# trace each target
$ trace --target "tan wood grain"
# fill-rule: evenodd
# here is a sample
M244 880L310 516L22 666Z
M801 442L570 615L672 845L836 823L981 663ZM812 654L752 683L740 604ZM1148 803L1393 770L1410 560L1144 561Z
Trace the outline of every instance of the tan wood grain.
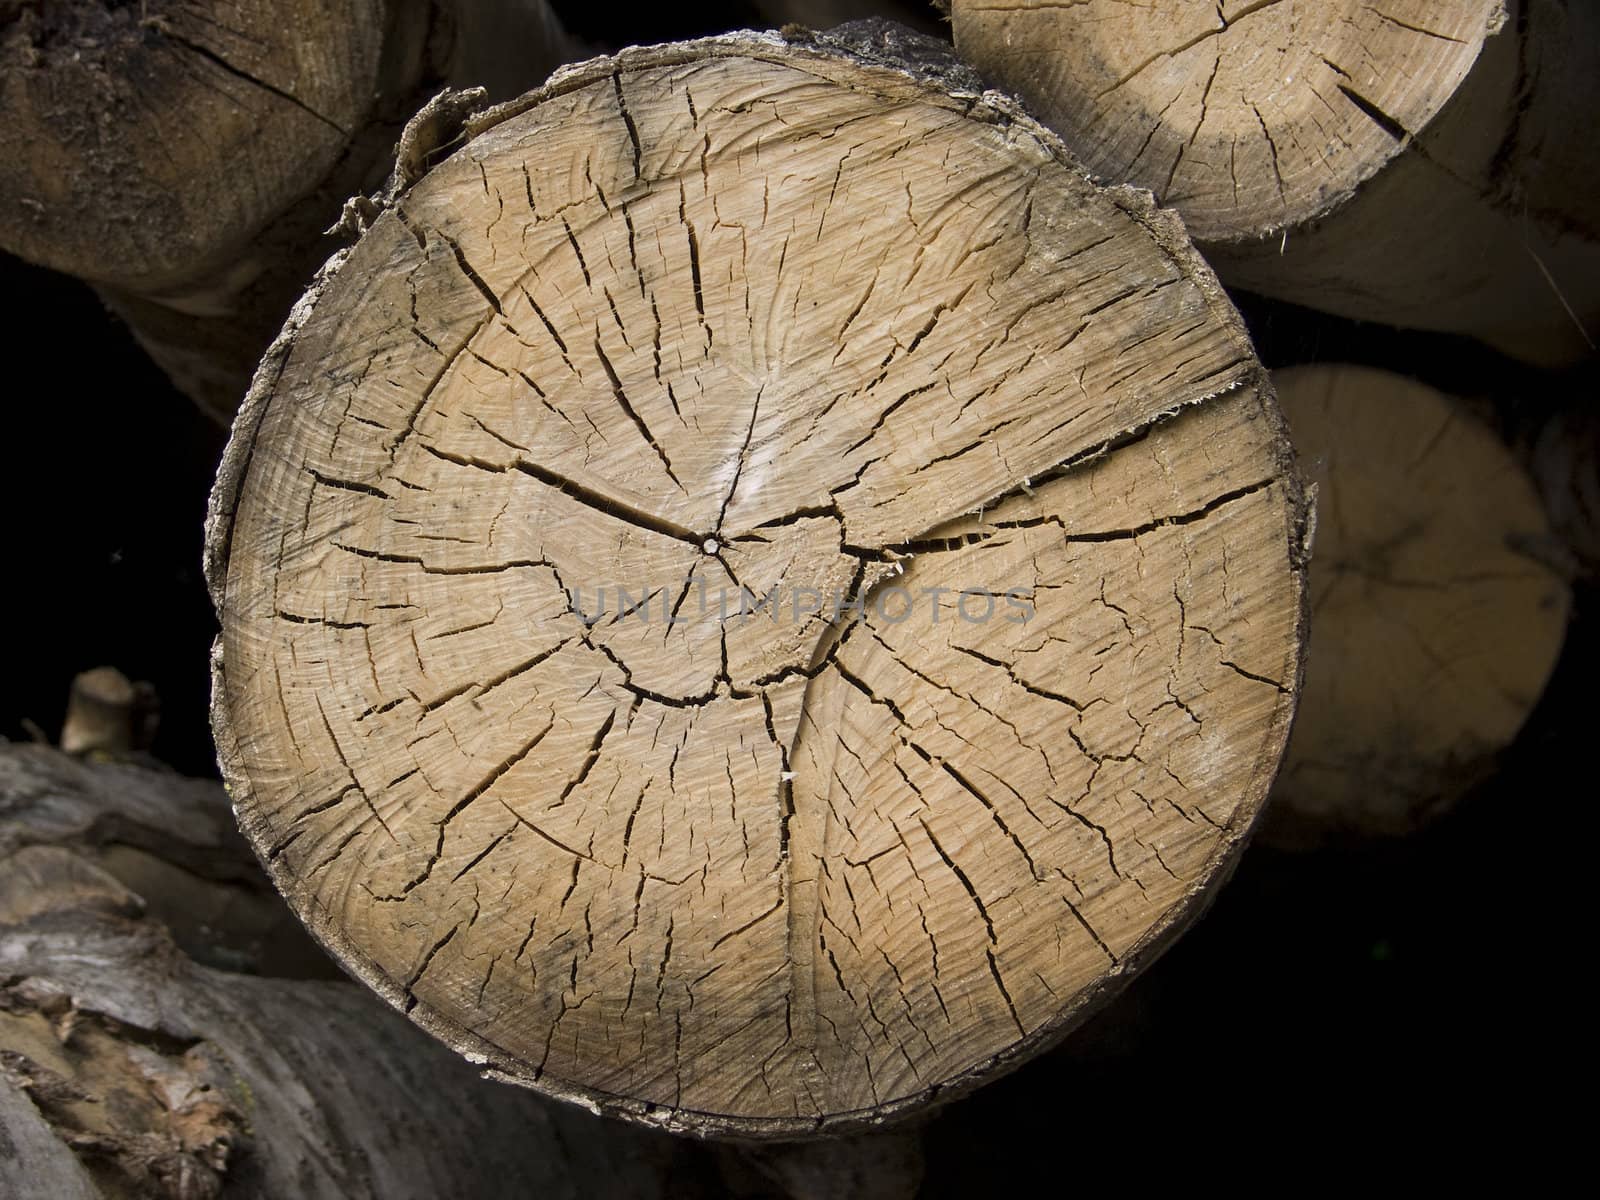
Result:
M348 965L416 1019L500 1075L644 1120L708 1132L788 1136L878 1119L959 1091L1047 1044L1167 940L1224 876L1276 770L1299 677L1305 504L1270 389L1235 316L1176 224L1133 193L1096 189L1045 130L956 71L892 65L882 40L843 43L741 35L588 63L479 123L472 140L400 198L309 296L258 377L213 498L211 577L224 622L215 698L219 741L242 821L293 904ZM650 597L649 619L594 600L616 585ZM778 588L769 608L742 617L717 603Z
M1306 474L1318 487L1316 553L1310 575L1314 637L1295 732L1264 823L1265 836L1284 847L1410 833L1444 812L1492 767L1495 755L1514 739L1542 693L1562 649L1571 591L1552 563L1550 526L1533 483L1507 447L1458 400L1400 375L1364 367L1322 363L1276 371L1274 377Z
M1468 333L1524 360L1554 366L1593 354L1600 329L1600 211L1584 181L1596 170L1596 79L1600 72L1600 15L1587 2L1481 0L1163 0L1137 4L1119 0L951 0L957 49L998 84L1017 92L1101 178L1144 185L1177 211L1228 284L1342 315L1409 327Z

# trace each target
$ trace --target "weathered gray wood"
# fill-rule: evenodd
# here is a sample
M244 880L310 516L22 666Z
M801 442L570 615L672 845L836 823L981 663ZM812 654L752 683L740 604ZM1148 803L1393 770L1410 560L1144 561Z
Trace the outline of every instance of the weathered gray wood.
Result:
M219 787L140 767L82 764L45 748L0 746L0 1147L0 1180L7 1196L324 1197L333 1200L521 1194L558 1197L693 1195L693 1179L678 1175L684 1148L666 1137L615 1124L477 1077L472 1068L348 982L265 978L202 967L177 948L147 902L97 861L107 841L131 835L184 871L228 857L218 838L228 812Z

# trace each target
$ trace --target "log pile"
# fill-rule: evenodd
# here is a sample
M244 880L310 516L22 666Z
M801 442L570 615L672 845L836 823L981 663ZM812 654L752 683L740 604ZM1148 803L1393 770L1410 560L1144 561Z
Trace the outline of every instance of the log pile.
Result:
M232 427L205 521L204 580L216 613L211 732L227 792L158 765L154 690L107 666L72 677L60 747L0 746L0 1193L70 1197L397 1196L575 1195L904 1198L957 1186L923 1167L924 1129L960 1127L963 1096L1027 1063L1053 1113L1101 1046L1139 1046L1162 1018L1135 981L1212 904L1253 836L1321 881L1463 835L1521 819L1507 767L1569 746L1600 554L1600 426L1592 411L1600 320L1600 10L1578 1L949 0L949 43L869 15L937 30L938 13L897 0L757 0L778 29L629 48L585 61L544 0L231 0L219 5L0 0L0 249L89 283L185 394ZM46 454L22 478L61 488Z

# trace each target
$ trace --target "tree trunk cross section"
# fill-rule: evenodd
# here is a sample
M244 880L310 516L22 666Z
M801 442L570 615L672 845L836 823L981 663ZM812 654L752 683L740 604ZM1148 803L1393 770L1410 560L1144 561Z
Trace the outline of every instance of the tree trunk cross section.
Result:
M1021 96L1098 177L1145 186L1176 211L1227 284L1347 317L1474 336L1513 356L1543 366L1565 366L1594 354L1600 325L1600 213L1592 187L1600 139L1595 91L1600 69L1600 10L1584 0L1109 0L952 0L953 35L961 53L991 80Z
M622 1115L704 1132L782 1137L861 1124L955 1093L1050 1043L1191 917L1225 874L1273 779L1301 672L1305 503L1270 387L1231 308L1174 221L1138 193L1093 187L1047 131L948 67L885 60L905 36L797 41L748 34L597 59L477 122L470 141L399 198L317 282L264 364L238 423L213 502L209 568L223 622L215 690L219 747L243 825L291 902L353 972L491 1072ZM597 596L623 587L636 612Z
M1431 121L1464 80L1504 12L1496 0L1399 0L1390 4L1280 0L1161 0L1152 6L1090 0L1074 5L1035 4L1030 0L955 0L955 35L965 51L1024 95L1047 123L1064 132L1090 168L1110 178L1136 180L1182 210L1188 229L1199 240L1232 240L1293 226L1323 214L1400 152L1407 137Z
M1504 444L1464 403L1412 379L1363 366L1326 363L1274 371L1275 386L1318 500L1317 556L1308 578L1317 637L1303 686L1296 726L1261 836L1287 849L1416 832L1485 778L1531 714L1560 658L1572 596L1535 484Z

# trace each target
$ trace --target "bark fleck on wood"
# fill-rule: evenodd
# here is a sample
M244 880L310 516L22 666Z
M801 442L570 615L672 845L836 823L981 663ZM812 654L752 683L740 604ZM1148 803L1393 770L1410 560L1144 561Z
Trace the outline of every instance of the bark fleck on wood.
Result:
M292 904L354 974L492 1074L635 1119L704 1134L778 1138L860 1129L959 1093L1053 1042L1190 920L1225 876L1275 773L1299 680L1305 504L1270 389L1235 314L1176 223L1134 191L1095 188L1048 131L978 84L938 43L875 24L793 41L755 33L627 52L559 73L548 87L469 122L470 141L401 194L309 292L256 377L213 493L208 572L222 620L213 709L221 756L244 827ZM764 613L729 613L777 590Z
M1550 564L1551 533L1534 487L1507 447L1456 400L1401 376L1360 366L1320 365L1280 370L1273 375L1305 472L1318 488L1318 520L1311 580L1313 638L1296 727L1263 824L1263 838L1287 848L1346 838L1406 834L1436 816L1487 774L1496 753L1512 741L1542 693L1562 646L1569 606L1568 584Z

